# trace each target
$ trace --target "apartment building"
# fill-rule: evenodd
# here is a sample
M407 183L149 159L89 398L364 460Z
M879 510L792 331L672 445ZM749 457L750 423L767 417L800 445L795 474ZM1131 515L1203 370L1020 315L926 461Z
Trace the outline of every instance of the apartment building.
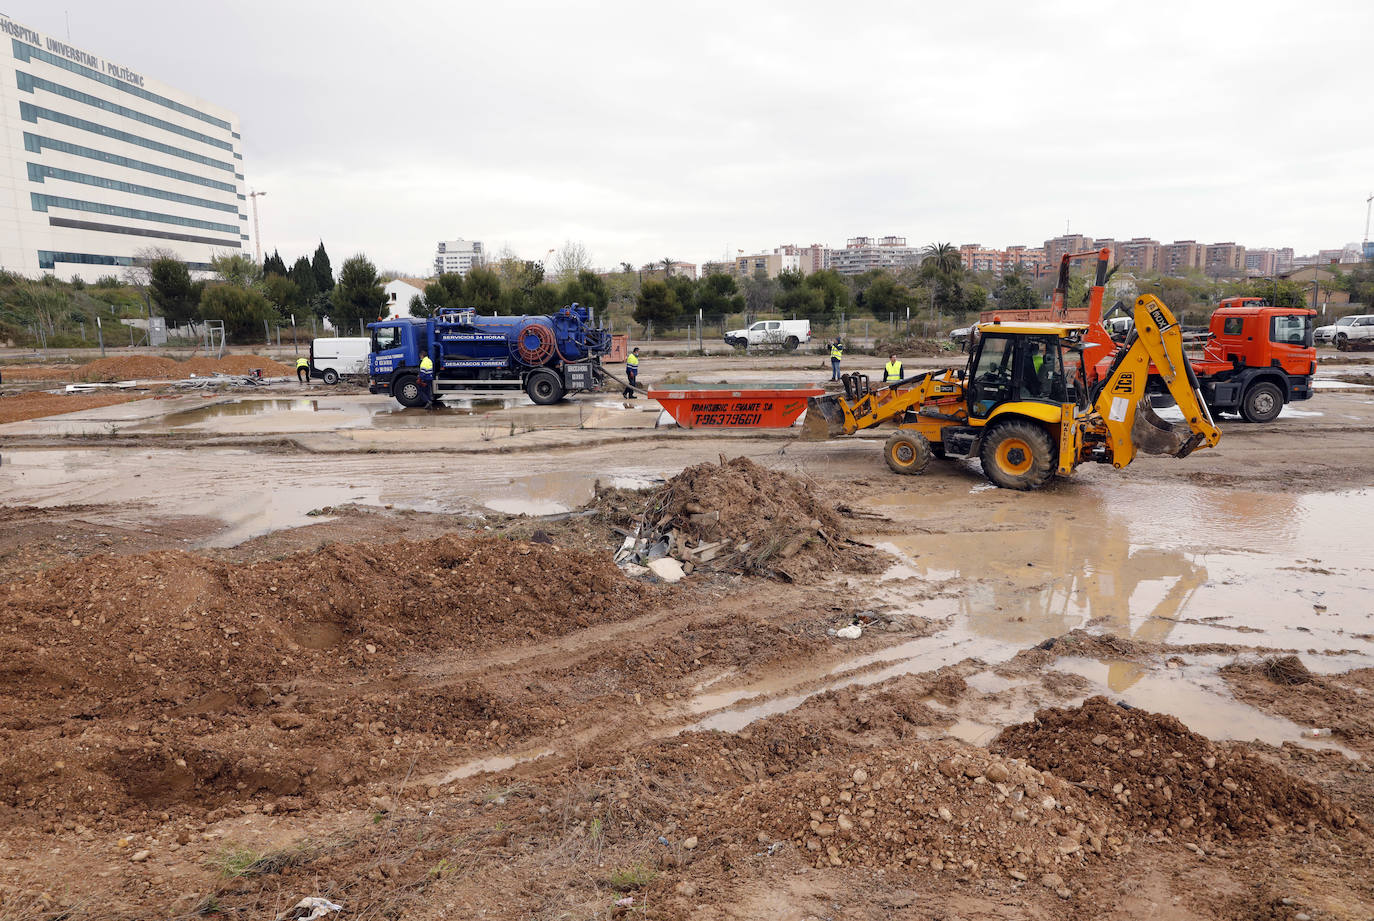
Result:
M781 255L794 256L798 257L798 266L803 275L807 275L827 269L830 250L822 244L814 243L806 247L802 247L791 244L784 244L773 251Z
M1167 274L1185 274L1188 270L1202 268L1203 247L1194 240L1184 240L1160 245L1158 271Z
M1057 267L1065 253L1086 252L1098 248L1094 239L1080 234L1066 234L1045 241L1043 247L1046 262L1051 266Z
M873 269L885 269L895 271L921 262L919 248L907 246L906 237L888 236L877 238L862 236L848 239L843 249L830 249L828 267L846 275L857 275Z
M959 247L960 257L965 268L969 270L990 272L999 276L1018 267L1033 277L1039 277L1045 270L1044 250L1032 249L1021 245L998 249L983 248L978 244L964 244Z
M698 268L696 264L677 261L670 262L667 267L661 262L643 264L640 270L641 280L665 280L669 277L683 277L696 279Z
M1159 267L1161 245L1159 241L1154 239L1137 237L1117 244L1115 252L1115 262L1125 268L1148 272L1157 271Z
M71 45L0 15L0 35L8 38L8 55L0 56L0 267L28 275L50 273L64 279L110 274L134 263L138 250L154 247L171 251L194 271L206 271L214 254L243 252L250 241L240 122L234 113L96 54ZM137 17L126 20L131 33L137 33Z
M1219 276L1231 274L1246 275L1246 251L1244 246L1240 246L1233 242L1207 244L1203 249L1203 266L1207 274Z
M778 274L784 271L801 271L801 257L795 254L787 254L775 249L775 252L738 256L734 263L734 275L739 278L759 277L776 278Z
M1277 274L1278 256L1277 251L1272 248L1261 248L1257 249L1245 249L1245 264L1246 274L1252 277L1269 277Z
M472 268L484 266L484 245L479 241L469 241L461 238L455 240L439 241L436 246L434 265L436 275L447 273L466 275Z

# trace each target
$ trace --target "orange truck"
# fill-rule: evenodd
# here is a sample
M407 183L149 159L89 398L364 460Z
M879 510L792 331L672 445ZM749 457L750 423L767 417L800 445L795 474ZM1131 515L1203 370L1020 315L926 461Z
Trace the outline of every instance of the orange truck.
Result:
M1187 355L1210 412L1238 414L1248 422L1268 422L1277 418L1286 403L1309 399L1313 394L1312 379L1316 370L1316 351L1313 341L1315 311L1304 308L1280 308L1258 297L1235 297L1222 300L1210 318L1208 331L1202 338L1201 348ZM1122 346L1107 328L1120 308L1114 307L1104 314L1102 307L1110 250L1105 248L1095 252L1064 254L1051 307L1044 311L1012 311L1000 319L1011 319L1010 314L1043 313L1050 321L1087 323L1083 339L1083 364L1093 384L1104 377ZM1074 258L1097 256L1096 277L1085 309L1069 310L1065 305L1070 263ZM1150 366L1152 382L1158 382L1158 370ZM1157 386L1152 392L1165 392Z

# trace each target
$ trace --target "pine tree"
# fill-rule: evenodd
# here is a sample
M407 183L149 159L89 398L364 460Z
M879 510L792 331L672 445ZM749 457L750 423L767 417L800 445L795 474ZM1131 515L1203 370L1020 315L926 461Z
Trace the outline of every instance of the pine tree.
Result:
M309 258L301 256L295 262L287 274L290 280L296 284L305 302L309 303L319 293L312 267Z
M273 254L264 261L263 270L263 275L279 275L285 277L288 273L285 264L278 251L274 250Z
M316 288L319 293L326 294L332 292L335 282L330 261L324 246L321 240L314 254L312 262L312 268L315 278Z

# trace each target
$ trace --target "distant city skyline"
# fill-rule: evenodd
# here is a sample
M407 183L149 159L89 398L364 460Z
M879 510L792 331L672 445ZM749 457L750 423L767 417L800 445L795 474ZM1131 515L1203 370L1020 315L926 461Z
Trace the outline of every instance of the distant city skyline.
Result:
M570 240L583 242L595 264L728 260L786 242L841 241L858 232L902 233L915 248L934 242L1029 245L1061 232L1138 231L1160 240L1237 241L1312 253L1363 239L1367 198L1374 189L1374 121L1360 117L1367 35L1374 34L1374 6L1354 0L1331 0L1314 16L1278 1L1104 5L1090 10L1023 1L935 7L879 3L839 16L833 5L805 0L755 13L707 0L686 20L678 9L610 1L592 17L576 6L520 2L474 6L412 0L379 7L243 0L228 17L218 8L167 1L9 0L4 12L17 21L224 106L242 118L247 184L258 191L263 250L310 253L321 239L340 257L362 251L383 267L421 274L432 263L434 241L462 236L484 240L489 258L507 248L532 259Z

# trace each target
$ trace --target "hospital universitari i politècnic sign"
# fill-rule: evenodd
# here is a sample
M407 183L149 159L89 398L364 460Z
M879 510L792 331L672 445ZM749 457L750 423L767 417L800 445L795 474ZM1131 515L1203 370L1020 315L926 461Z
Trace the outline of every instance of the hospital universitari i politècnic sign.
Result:
M6 18L0 16L0 31L37 47L45 47L49 52L95 70L105 73L114 78L141 87L145 84L143 76L126 68L80 50L50 37L45 38L35 31L13 22Z

